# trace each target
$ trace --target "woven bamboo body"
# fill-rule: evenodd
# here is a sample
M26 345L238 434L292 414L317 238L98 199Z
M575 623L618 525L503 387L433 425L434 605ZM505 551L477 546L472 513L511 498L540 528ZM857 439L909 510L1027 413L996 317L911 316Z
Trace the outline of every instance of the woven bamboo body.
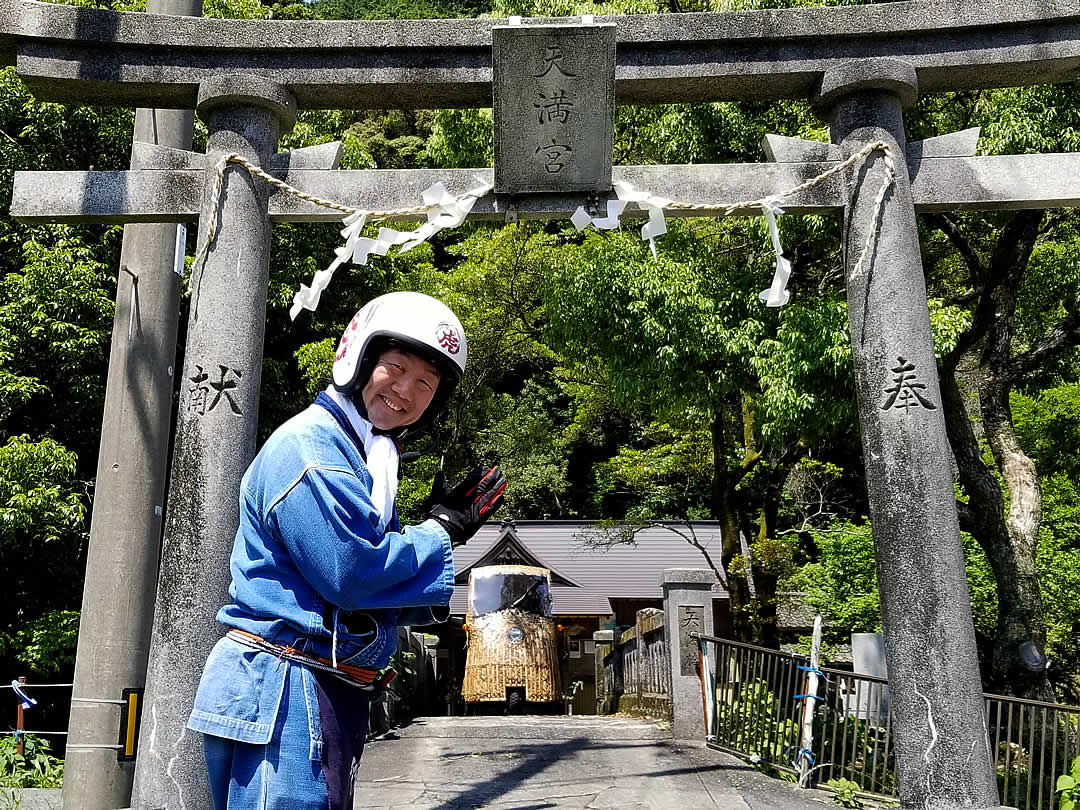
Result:
M558 650L555 626L552 619L517 610L506 610L476 618L468 617L468 648L462 691L465 702L504 701L507 687L524 687L526 702L550 702L560 699ZM514 628L521 629L521 641L511 641L511 633Z

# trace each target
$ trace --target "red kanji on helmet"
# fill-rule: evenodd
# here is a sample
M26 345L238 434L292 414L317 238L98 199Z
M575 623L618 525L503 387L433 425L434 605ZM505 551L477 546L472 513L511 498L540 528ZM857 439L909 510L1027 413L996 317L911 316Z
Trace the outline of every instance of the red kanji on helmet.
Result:
M436 338L439 344L448 353L452 355L457 354L460 349L460 339L456 331L450 323L442 322L436 327Z

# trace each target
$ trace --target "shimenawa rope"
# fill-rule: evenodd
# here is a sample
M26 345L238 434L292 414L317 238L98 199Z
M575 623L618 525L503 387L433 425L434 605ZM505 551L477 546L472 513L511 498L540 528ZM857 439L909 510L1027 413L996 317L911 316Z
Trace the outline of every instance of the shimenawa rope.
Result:
M725 217L740 209L765 208L817 185L836 174L864 160L877 150L883 153L885 171L882 183L875 200L869 228L860 254L852 271L852 278L859 278L864 271L864 263L869 255L876 233L876 227L888 189L895 179L895 163L890 145L880 140L869 144L821 174L781 193L756 200L731 203L721 207L715 203L695 203L680 201L668 201L663 207L670 210L696 211L719 210ZM209 209L210 217L206 240L199 250L194 260L195 265L204 257L216 235L221 193L225 169L229 163L240 165L250 173L261 178L273 186L302 200L340 212L347 216L363 214L372 222L425 213L440 207L438 204L417 206L379 211L368 211L347 206L309 194L271 175L239 154L231 153L221 157L215 167L215 182Z

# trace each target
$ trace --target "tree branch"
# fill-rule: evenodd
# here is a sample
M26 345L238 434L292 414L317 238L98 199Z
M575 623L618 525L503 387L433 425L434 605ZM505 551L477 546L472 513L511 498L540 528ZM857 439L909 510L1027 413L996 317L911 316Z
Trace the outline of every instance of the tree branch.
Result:
M1038 227L1045 211L1019 211L1003 229L997 241L988 270L980 263L982 275L973 280L973 292L976 301L971 327L960 335L954 348L941 359L942 371L953 372L962 356L975 345L993 328L995 333L991 341L1000 347L1001 341L1007 337L1011 340L1011 327L1015 306L1015 290L1024 271L1038 233Z
M989 269L978 256L970 242L953 219L945 214L928 214L924 219L930 227L943 233L959 252L969 270L971 290L949 302L958 305L975 302L976 306L971 327L959 336L957 343L953 350L942 357L941 364L943 369L950 371L954 370L962 355L984 335L989 326L993 307L988 292Z
M960 229L956 222L947 214L925 214L925 221L934 229L941 231L949 240L961 255L971 274L973 287L980 287L987 275L988 269L975 251L970 242Z
M991 285L977 309L977 317L981 310L985 321L987 337L980 363L994 374L1005 374L1012 356L1012 348L1018 292L1038 236L1038 229L1045 214L1044 210L1026 210L1017 212L1002 230L991 260Z
M1005 382L1010 386L1022 377L1034 370L1041 367L1051 359L1061 354L1064 350L1080 344L1080 313L1074 305L1071 312L1054 326L1043 338L1027 351L1012 358L1004 371Z
M597 523L576 533L574 537L590 548L606 549L618 544L636 545L636 535L646 528L661 528L677 535L700 552L720 584L726 591L730 590L726 578L720 568L716 565L708 551L698 538L690 520L685 520L680 523L687 528L685 532L672 524L658 521L645 521L638 523Z

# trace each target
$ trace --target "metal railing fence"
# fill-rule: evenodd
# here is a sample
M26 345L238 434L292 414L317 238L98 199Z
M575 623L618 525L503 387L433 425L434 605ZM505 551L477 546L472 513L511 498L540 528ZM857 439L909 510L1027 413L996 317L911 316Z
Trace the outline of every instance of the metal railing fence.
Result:
M821 686L816 697L805 695L809 667L807 658L725 639L700 636L707 745L795 775L802 757L809 759L811 784L822 786L831 779L845 779L856 783L863 794L893 799L897 795L887 679L820 666ZM1021 810L1057 810L1056 780L1080 754L1080 707L1038 702L986 694L985 715L1003 804ZM815 702L812 745L805 751L800 744L802 710L806 700Z
M995 760L999 787L1003 804L1025 810L1057 810L1059 795L1054 791L1058 776L1069 772L1073 760L1080 756L1080 707L1032 701L986 694L986 720Z
M791 655L738 642L699 635L703 656L703 688L706 717L706 736L709 746L750 758L753 763L764 763L788 773L795 773L799 746L802 703L794 699L803 680L798 669L799 660Z

